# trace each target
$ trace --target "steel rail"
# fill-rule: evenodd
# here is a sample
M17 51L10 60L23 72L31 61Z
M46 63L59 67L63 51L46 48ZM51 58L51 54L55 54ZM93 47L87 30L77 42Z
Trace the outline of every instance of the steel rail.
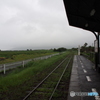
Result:
M31 91L30 92L28 95L27 94L23 100L26 100L38 87L51 75L63 62L69 57L66 57L60 64L47 75L35 88Z
M50 100L51 100L59 84L67 68L70 62L72 57L71 57L68 62L63 71L55 87L49 99Z

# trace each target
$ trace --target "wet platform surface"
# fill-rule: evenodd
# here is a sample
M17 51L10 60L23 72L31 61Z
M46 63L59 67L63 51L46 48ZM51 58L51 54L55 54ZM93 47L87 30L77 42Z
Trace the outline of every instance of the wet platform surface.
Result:
M91 61L90 61L84 57L83 56L75 55L74 57L72 69L70 81L69 90L69 94L67 100L100 100L100 73L99 74L96 70L95 72L94 65ZM90 95L85 96L84 94L83 95L81 94L83 96L78 96L77 94L79 93L87 93L85 94L90 93L92 92L92 93L94 92L98 94L99 94L98 96Z

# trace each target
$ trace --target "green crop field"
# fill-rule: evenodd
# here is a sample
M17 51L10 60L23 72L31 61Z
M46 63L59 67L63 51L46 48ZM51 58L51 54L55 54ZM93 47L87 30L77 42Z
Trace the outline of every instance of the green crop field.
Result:
M0 51L0 64L14 62L24 60L33 58L42 56L49 55L55 53L57 53L52 50L28 50L26 51Z

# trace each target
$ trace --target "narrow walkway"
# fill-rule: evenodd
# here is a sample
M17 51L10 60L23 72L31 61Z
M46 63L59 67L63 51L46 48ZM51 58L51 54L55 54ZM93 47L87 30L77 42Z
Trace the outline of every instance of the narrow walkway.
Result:
M77 56L74 56L73 64L72 69L71 77L70 81L69 92L68 99L66 100L100 100L100 96L94 96L93 95L91 96L86 95L88 96L77 96L77 94L80 95L80 93L85 93L87 94L88 93L94 92L100 95L100 74L96 72L93 68L94 64L92 63L87 59L85 57L76 55ZM79 93L75 93L78 92L79 92Z

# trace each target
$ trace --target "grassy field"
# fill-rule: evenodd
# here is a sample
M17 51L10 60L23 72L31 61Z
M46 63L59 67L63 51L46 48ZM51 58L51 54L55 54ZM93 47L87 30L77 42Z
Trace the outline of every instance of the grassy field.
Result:
M22 100L21 96L22 97L24 97L26 93L27 92L25 91L30 89L30 87L34 87L34 86L37 81L41 81L47 74L51 72L52 69L54 69L54 67L58 65L67 55L74 54L72 55L76 54L76 51L67 51L67 52L60 55L55 56L48 59L44 60L33 61L27 64L24 68L20 67L17 68L13 70L8 72L6 75L0 74L0 100ZM36 57L36 56L52 54L52 53L56 53L52 51L48 51L42 50L44 51L39 52L41 51L25 51L24 54L25 55L30 55L30 57L32 57L31 54L32 55ZM11 53L12 54L16 56L23 55L23 52L19 52L18 50L17 54L15 54L16 52ZM4 51L5 56L2 57L7 57L7 52L5 53ZM25 59L24 57L26 56L24 56L23 59ZM12 58L7 58L10 59ZM10 55L10 51L9 53ZM33 54L31 53L33 52ZM39 54L40 52L40 55Z
M32 50L34 51L30 50L32 51L0 51L0 64L14 62L24 60L33 58L42 56L47 55L51 55L49 54L57 53L52 50Z
M70 52L66 52L66 53L56 56L50 58L45 60L33 61L27 64L24 69L22 68L18 68L10 73L5 75L1 75L0 78L0 100L22 100L23 95L25 95L25 91L30 89L28 88L35 85L33 84L35 84L37 80L40 80L44 78L42 77L44 77L60 62L66 57L66 55L70 54Z

